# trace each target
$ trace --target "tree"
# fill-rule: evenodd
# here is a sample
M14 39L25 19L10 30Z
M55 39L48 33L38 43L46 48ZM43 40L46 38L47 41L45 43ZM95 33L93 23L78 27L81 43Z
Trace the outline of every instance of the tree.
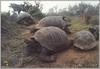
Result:
M34 17L40 17L40 18L45 16L43 15L41 10L44 8L42 8L42 4L40 4L40 2L33 1L35 2L35 3L34 7L31 3L27 2L22 3L24 4L12 4L8 7L10 7L15 11L13 12L17 12L19 14L21 11L26 12L30 14Z
M57 6L53 6L55 7L50 8L47 14L48 15L58 15L58 10Z
M23 9L24 5L21 4L17 5L19 4L15 4L11 3L9 7L11 7L13 10L19 14Z
M95 12L96 15L99 15L99 2L95 8L96 11Z
M58 14L62 16L68 16L69 14L67 10L67 8L62 8L64 9L59 9Z
M42 12L42 8L43 9L41 4L39 3L41 2L36 2L35 0L35 5L31 7L28 11L28 13L32 15L34 17L40 19L44 17L45 16Z
M23 4L10 4L10 6L8 7L10 7L16 12L18 12L18 14L22 11L27 12L28 12L28 11L32 6L33 5L28 2L24 2Z
M78 15L77 12L79 8L76 4L75 6L71 7L72 6L69 6L68 11L70 14L71 15Z
M32 4L28 2L24 2L22 11L27 12L28 12L31 7L32 9Z

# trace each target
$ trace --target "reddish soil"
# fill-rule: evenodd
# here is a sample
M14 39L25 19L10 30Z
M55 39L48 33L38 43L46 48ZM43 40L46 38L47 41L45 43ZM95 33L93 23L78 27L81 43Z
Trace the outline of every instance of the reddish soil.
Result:
M90 68L93 67L98 67L98 58L99 60L98 53L98 49L99 43L98 46L95 48L91 50L87 51L83 51L79 49L78 49L73 46L67 50L63 52L56 54L54 55L57 55L57 58L56 62L50 63L45 63L38 61L38 58L36 63L32 63L32 62L27 65L26 65L23 67L33 68L48 67L52 68L53 67L57 67L55 68L61 67L62 68L67 67L72 68L76 68L87 67L85 68L90 67ZM69 35L70 39L73 39L74 34L72 33L73 34Z
M92 67L97 68L99 65L99 41L96 42L98 43L97 47L91 50L87 51L83 51L74 47L75 46L71 46L68 50L55 54L56 56L57 54L57 60L55 62L49 63L45 63L40 61L38 57L38 54L34 54L34 56L33 57L29 57L27 60L24 56L22 59L24 58L25 60L25 64L23 67L23 65L21 66L20 63L24 62L24 61L20 60L22 61L19 61L19 66L20 66L23 68L41 68L39 67L43 68L46 67L46 68L50 67L48 68L66 68L64 67L73 68L94 68ZM3 56L2 62L4 62L5 60L9 63L7 65L3 64L2 67L7 67L5 66L9 67L7 66L12 67L13 67L15 66L11 64L10 66L10 61L12 60L12 62L18 62L18 59L20 59L21 54L25 45L23 41L25 40L23 39L31 38L29 37L33 34L29 34L30 31L29 30L34 26L30 26L30 27L25 28L27 27L21 29L22 31L22 32L20 35L19 32L17 36L16 34L16 38L11 37L9 37L14 39L9 40L1 40L4 42L4 46L2 47L6 47L4 48L8 47L7 50L5 48L4 53L2 50L2 58ZM74 37L74 33L75 33L74 31L71 35L67 35L69 36L69 39L73 39ZM11 56L16 55L19 57L14 56L16 57L16 61L14 57ZM12 59L13 57L14 59L13 61ZM10 52L8 51L11 50ZM30 59L33 58L32 60ZM9 60L8 58L9 56ZM32 61L29 61L30 60ZM15 64L16 66L16 63Z

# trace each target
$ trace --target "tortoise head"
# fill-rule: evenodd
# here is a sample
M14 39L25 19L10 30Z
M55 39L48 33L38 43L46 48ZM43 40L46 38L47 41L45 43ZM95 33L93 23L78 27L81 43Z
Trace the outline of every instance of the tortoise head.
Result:
M33 38L28 38L30 39L26 39L23 41L27 44L35 44L35 39Z
M27 45L25 48L26 52L25 50L27 56L32 56L34 52L35 53L40 53L41 49L41 47L39 43L33 38L29 38L31 39L27 39L24 41Z
M68 27L70 27L71 26L70 21L71 23L71 19L68 17L63 16L63 20L66 22L67 22L63 29L64 29L66 33L71 34L71 32Z
M67 34L71 34L71 32L69 28L67 27L71 26L70 21L71 23L71 19L68 17L63 16L62 19L65 21L66 25L64 25L63 29Z
M31 29L30 33L34 34L38 29L39 31L39 29L35 27Z
M62 19L65 21L70 23L71 21L72 20L68 17L63 16Z

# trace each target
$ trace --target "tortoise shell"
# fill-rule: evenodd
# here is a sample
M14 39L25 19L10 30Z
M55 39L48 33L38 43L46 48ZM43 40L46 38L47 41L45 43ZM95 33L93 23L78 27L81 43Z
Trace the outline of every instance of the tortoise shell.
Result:
M33 37L35 38L35 40L39 42L41 46L47 48L48 50L55 51L55 52L61 50L61 49L69 47L70 42L67 37L68 37L66 33L62 30L60 28L51 26L52 27L45 27L39 30L35 33Z
M74 46L76 46L76 47L81 49L84 50L88 50L93 48L96 47L96 41L94 36L88 31L80 31L75 34L74 42Z
M71 21L67 18L62 16L48 16L40 20L38 24L35 26L38 28L51 26L60 27L58 28L64 29L65 26L70 24L67 23Z
M17 23L20 24L29 25L33 23L33 19L31 15L27 13L20 13L17 18Z

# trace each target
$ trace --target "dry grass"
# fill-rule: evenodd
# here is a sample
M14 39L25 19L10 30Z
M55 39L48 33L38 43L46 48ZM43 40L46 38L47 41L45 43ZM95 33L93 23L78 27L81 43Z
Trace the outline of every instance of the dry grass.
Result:
M83 21L81 17L77 17L73 18L72 16L71 20L72 18L71 25L72 25L70 29L74 32L82 30L89 30L87 29L93 25L88 24L90 25L88 25Z

